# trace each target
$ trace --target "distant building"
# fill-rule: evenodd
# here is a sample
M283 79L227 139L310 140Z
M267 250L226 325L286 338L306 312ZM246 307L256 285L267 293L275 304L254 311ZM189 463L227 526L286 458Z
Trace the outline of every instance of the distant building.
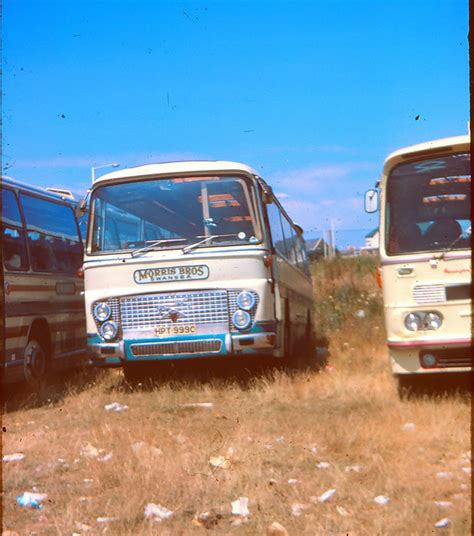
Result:
M366 235L365 236L365 245L361 249L361 255L377 255L378 253L380 238L379 228L375 228Z
M309 257L315 257L324 256L325 248L326 248L326 244L323 238L318 238L314 239L305 239L306 249Z

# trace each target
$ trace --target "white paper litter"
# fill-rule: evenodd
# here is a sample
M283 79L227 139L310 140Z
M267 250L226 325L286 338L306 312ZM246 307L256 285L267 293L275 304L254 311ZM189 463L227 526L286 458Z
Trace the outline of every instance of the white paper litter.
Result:
M246 517L250 515L249 508L248 510L248 505L249 499L246 497L239 497L238 499L232 502L231 501L232 514L237 516Z
M287 481L288 484L293 486L294 485L295 485L299 483L299 480L292 478Z
M227 458L223 456L215 456L210 458L208 462L210 466L217 468L225 469L229 469L232 465L231 461Z
M453 503L449 501L434 501L434 504L439 507L443 508L447 508L451 507Z
M187 408L199 408L212 409L213 407L213 403L211 402L203 402L199 403L188 403L182 404L182 407Z
M438 472L436 473L436 477L440 479L450 479L453 477L453 473L452 472L442 471L443 472Z
M145 518L150 519L161 522L170 518L173 516L173 513L174 512L159 504L152 503L148 503L145 508L144 514Z
M113 402L104 406L104 409L109 412L120 412L125 411L129 409L129 406L117 402Z
M2 459L4 463L5 462L12 462L24 460L25 456L23 453L14 453L12 454L3 455Z
M96 517L96 522L100 524L104 524L113 522L118 520L118 517L98 517L97 519Z
M416 427L415 423L411 422L407 422L409 423L405 423L402 427L402 430L407 431L413 431L417 428Z
M390 502L390 498L388 496L384 495L379 495L374 498L374 502L380 505L385 505L389 503Z
M359 318L365 318L366 314L364 310L361 309L359 310L355 313L355 315L358 319Z
M300 503L293 503L291 507L291 514L296 517L300 516L303 513L304 507L305 506Z
M104 455L97 458L98 461L101 462L105 462L109 460L113 457L113 454L110 452L105 454Z
M362 466L360 465L351 465L345 467L345 472L356 472L358 473L362 471Z
M89 458L93 458L99 456L101 452L102 451L98 449L89 443L84 447L82 448L80 452L81 456Z
M349 512L344 508L341 506L336 506L336 509L339 514L344 517L348 517L349 516Z
M326 469L330 468L330 463L322 461L317 464L316 467L320 469Z
M336 491L337 490L333 488L326 491L318 497L318 501L321 502L327 502L335 495Z
M445 528L449 526L450 525L450 521L449 518L443 518L434 524L435 528Z

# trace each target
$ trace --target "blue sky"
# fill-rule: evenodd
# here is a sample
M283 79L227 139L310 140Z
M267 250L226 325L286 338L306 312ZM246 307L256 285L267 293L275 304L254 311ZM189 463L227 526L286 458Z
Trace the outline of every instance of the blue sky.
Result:
M371 229L377 219L362 212L362 194L380 174L384 158L394 149L426 140L465 133L469 116L468 64L468 1L377 0L261 1L208 1L200 2L124 0L94 1L3 0L3 166L5 174L42 186L57 185L82 193L90 183L90 166L117 162L126 167L153 162L186 159L226 159L244 162L256 168L274 187L292 217L301 223L309 236L316 236L333 221L336 229Z

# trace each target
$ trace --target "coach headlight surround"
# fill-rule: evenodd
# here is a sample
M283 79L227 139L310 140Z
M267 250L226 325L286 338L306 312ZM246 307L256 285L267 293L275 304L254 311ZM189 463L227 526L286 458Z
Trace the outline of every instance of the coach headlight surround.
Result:
M435 312L427 312L424 318L424 325L425 329L430 330L436 330L440 328L443 322L441 315Z
M112 340L117 336L118 332L118 327L116 323L112 321L107 321L99 328L99 332L103 339L107 340L108 341Z
M253 293L244 290L238 295L236 300L238 305L242 310L247 311L251 310L254 306L256 302L256 299Z
M235 311L232 317L232 321L235 327L240 330L243 330L249 327L251 323L251 318L250 314L246 311L239 309Z
M414 332L419 331L422 327L422 320L421 316L417 313L410 313L408 314L407 314L404 321L405 327L409 330Z
M99 302L94 306L93 310L93 314L95 319L100 322L104 322L106 321L110 318L111 314L111 309L109 305L105 302Z

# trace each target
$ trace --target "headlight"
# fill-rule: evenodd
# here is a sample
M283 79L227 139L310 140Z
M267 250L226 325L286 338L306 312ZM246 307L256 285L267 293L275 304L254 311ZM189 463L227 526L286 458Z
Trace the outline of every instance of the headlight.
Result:
M242 291L237 297L237 303L240 308L246 311L250 310L255 304L255 296L250 292L246 291Z
M106 303L104 302L100 302L95 305L93 309L93 314L96 320L101 321L99 322L104 322L110 318L111 312L110 306Z
M109 322L105 322L101 327L100 325L99 331L100 335L106 340L111 340L115 338L118 332L118 329L116 324L112 321L107 321Z
M426 329L432 330L436 330L440 328L442 324L442 320L441 316L437 313L433 312L430 312L425 315L424 321L424 325Z
M245 311L241 310L238 310L233 314L232 318L233 324L239 329L244 329L248 327L250 325L251 321L251 317L249 313Z
M405 318L404 324L405 323L406 328L411 331L417 331L421 329L422 323L421 316L415 313L409 313Z

